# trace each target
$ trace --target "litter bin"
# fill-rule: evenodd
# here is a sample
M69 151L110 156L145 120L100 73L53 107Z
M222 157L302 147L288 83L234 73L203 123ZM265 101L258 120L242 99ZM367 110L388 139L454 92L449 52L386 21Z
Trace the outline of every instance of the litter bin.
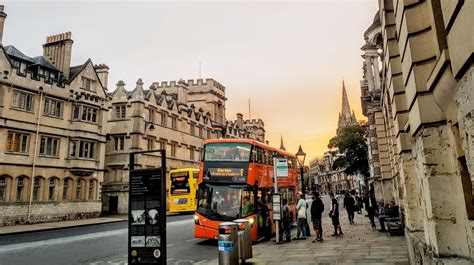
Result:
M218 229L219 234L217 238L218 242L219 265L238 265L239 261L238 244L238 227L236 223L230 222L226 222L219 224Z
M251 227L250 221L247 219L238 219L233 221L238 224L238 240L239 258L243 264L246 262L244 261L253 257L252 248Z

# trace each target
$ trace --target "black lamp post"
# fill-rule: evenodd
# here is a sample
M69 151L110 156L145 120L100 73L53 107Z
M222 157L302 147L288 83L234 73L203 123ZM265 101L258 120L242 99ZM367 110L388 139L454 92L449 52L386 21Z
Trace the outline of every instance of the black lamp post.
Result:
M298 163L300 167L301 183L302 190L303 194L305 192L304 177L304 163L306 155L306 154L302 149L301 145L300 144L298 152L295 154L298 161Z

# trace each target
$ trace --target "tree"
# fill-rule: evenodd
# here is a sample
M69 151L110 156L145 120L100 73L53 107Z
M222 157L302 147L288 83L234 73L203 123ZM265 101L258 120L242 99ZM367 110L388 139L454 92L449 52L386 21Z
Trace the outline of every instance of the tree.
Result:
M349 175L361 174L365 176L366 178L370 176L369 172L368 155L368 148L365 139L367 131L367 125L351 125L343 128L340 133L329 141L328 148L333 149L337 149L342 156L339 156L334 162L333 169L340 169L344 168L344 172Z

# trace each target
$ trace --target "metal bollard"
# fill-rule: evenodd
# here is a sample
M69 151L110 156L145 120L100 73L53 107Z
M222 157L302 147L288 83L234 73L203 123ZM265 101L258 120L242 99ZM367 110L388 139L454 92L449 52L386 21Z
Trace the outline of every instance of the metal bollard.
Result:
M239 261L238 246L238 228L236 223L230 222L226 222L219 224L218 229L219 234L217 238L218 241L219 265L238 265Z
M238 219L233 221L237 224L239 229L238 234L238 241L239 257L241 261L242 264L245 264L245 260L248 259L252 258L253 254L252 248L251 227L250 221L247 219Z

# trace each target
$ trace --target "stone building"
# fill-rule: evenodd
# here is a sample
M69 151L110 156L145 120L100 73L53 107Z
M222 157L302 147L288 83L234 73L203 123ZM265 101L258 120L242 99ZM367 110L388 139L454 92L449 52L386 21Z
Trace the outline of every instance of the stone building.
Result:
M371 164L374 169L378 167L381 175L374 174L374 181L378 181L383 189L378 190L379 198L388 197L382 191L395 199L401 207L406 227L406 235L411 263L416 264L472 264L474 260L474 207L473 192L474 170L474 121L474 59L474 1L441 1L437 0L409 1L379 0L380 11L365 34L366 42L364 48L364 78L361 84L364 113L372 126L371 139Z
M90 59L80 65L70 66L73 42L70 32L49 36L43 46L43 55L31 57L24 54L12 45L4 46L1 41L5 19L4 7L0 5L0 140L0 206L0 226L5 225L54 221L97 216L101 212L100 184L103 180L105 141L105 133L102 123L107 111L105 107L107 74L105 66L94 66Z
M213 79L163 82L153 82L149 89L144 90L143 83L140 78L132 91L125 90L125 82L119 81L115 90L108 95L110 99L107 103L108 115L106 119L107 141L105 156L105 163L106 171L102 190L103 194L103 211L113 213L126 213L128 204L129 152L143 150L166 149L167 153L167 170L179 168L197 168L204 139L229 138L249 138L264 141L264 125L262 120L254 121L244 120L242 114L237 114L237 121L227 121L225 117L225 87ZM136 157L136 168L156 167L161 161L157 155L140 155Z

